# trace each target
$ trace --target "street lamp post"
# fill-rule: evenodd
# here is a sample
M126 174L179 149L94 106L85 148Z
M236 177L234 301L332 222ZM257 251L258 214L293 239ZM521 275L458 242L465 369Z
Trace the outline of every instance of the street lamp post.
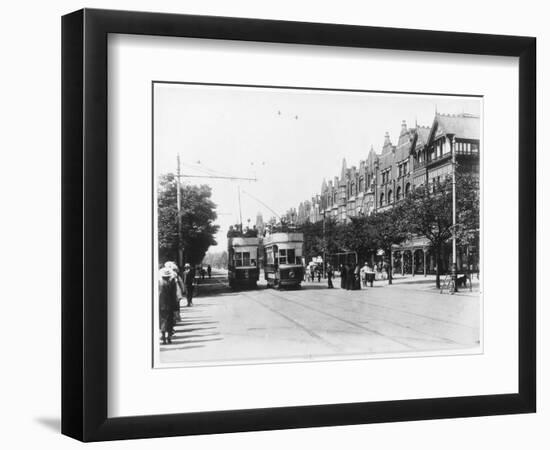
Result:
M456 241L456 160L455 143L455 139L454 135L449 135L449 140L451 148L452 168L452 265L451 269L452 287L451 292L453 293L457 292L457 264Z

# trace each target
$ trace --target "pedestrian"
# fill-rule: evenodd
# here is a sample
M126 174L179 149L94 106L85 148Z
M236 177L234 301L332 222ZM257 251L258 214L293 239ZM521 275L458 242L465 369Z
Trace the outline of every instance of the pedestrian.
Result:
M370 287L373 287L373 282L375 278L375 273L373 268L366 262L365 264L366 270L366 282L368 282L370 283Z
M159 273L159 327L161 334L162 344L171 344L171 337L174 331L174 310L178 304L177 297L177 293L176 278L174 272L164 266Z
M367 278L368 264L366 261L363 266L360 270L360 276L362 281L363 287L367 288Z
M356 290L361 290L360 269L358 262L357 264L356 262L354 270L353 285L353 289Z
M329 264L327 264L326 271L326 273L328 281L328 288L330 289L334 288L332 281L333 274L333 270L331 265Z
M310 276L311 282L314 282L315 276L315 268L313 264L310 267Z
M340 273L340 285L341 289L345 289L346 287L346 275L347 275L346 271L346 267L342 264L341 263L339 269Z
M208 278L210 279L211 277L212 269L210 263L207 267Z
M318 281L320 284L321 280L321 277L322 273L320 268L318 266L317 271L317 275Z
M189 307L193 306L192 298L193 300L194 282L195 274L190 265L185 263L185 267L183 277L183 283L185 291L187 302L187 306Z
M345 289L347 290L351 290L353 285L353 268L351 264L346 263L344 267L344 271L346 275L345 284Z
M180 300L183 299L185 290L183 285L183 281L179 273L179 269L176 263L172 261L169 261L164 264L164 267L172 271L173 273L176 284L177 302L175 306L174 315L174 320L176 324L181 321L180 309L179 304L180 306Z

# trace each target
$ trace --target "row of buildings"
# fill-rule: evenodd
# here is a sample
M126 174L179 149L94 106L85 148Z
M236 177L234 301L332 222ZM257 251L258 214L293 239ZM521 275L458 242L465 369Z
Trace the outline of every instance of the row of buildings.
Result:
M344 223L352 217L370 214L390 208L402 201L410 191L421 186L429 186L443 179L452 172L452 152L456 153L457 171L464 171L479 175L480 153L480 116L465 113L456 115L435 113L431 126L416 126L410 129L403 120L396 145L392 142L388 132L385 135L381 151L377 153L372 147L366 158L355 165L348 167L346 160L343 160L340 175L328 181L323 180L320 192L287 212L287 220L298 226L308 221L314 223L330 217L339 223ZM415 239L414 242L407 242L402 248L396 249L395 260L396 269L403 272L426 273L434 270L434 262L429 252L428 243L422 239Z

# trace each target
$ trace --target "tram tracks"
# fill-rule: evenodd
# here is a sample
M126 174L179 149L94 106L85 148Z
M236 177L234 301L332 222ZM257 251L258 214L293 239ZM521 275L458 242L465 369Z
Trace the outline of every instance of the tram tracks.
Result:
M284 302L290 302L303 308L331 318L333 319L362 330L377 336L391 341L412 350L416 350L416 348L403 340L395 337L389 336L363 324L347 319L343 318L331 313L319 309L295 300L290 299L274 292L270 291L266 293ZM266 307L268 307L261 302L259 303Z
M376 317L375 320L387 323L392 325L423 336L429 337L432 342L438 342L457 345L461 345L461 343L456 341L452 339L441 336L437 336L433 334L408 325L405 325L399 322L385 318L380 317ZM295 300L290 300L297 304L299 304L305 307L327 314L325 311L321 311L309 305L303 303L294 299ZM338 305L341 310L345 312L353 314L357 312L356 310L348 308L342 307ZM388 337L388 335L381 333L382 336ZM320 294L325 297L330 297L327 295ZM398 338L394 338L395 340L400 339Z
M403 310L398 308L394 308L358 299L351 299L349 300L361 305L367 305L378 309L419 318L432 322L436 322L452 326L456 329L466 329L479 334L479 328L455 322L424 315ZM434 340L459 345L465 345L465 343L447 337L434 335L434 334L409 325L404 325L403 323L381 317L377 317L378 320L409 330L416 333L430 337ZM342 309L349 313L357 312L353 309L343 307ZM317 294L319 295L328 298L332 300L331 296L326 294ZM331 303L335 303L334 299Z

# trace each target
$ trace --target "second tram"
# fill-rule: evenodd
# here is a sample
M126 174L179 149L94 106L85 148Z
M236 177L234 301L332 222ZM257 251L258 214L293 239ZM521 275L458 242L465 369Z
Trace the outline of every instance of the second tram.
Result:
M264 273L268 286L277 288L286 287L299 287L304 277L303 257L302 255L304 238L302 233L295 232L289 233L278 232L280 233L274 233L264 238L263 242L264 250Z
M258 257L259 241L259 237L230 237L228 240L228 280L230 288L245 287L256 287L259 276Z

